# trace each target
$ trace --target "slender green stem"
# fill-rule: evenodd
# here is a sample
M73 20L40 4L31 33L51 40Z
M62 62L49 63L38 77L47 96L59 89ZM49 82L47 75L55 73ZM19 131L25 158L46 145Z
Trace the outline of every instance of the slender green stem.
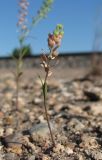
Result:
M15 76L16 80L16 111L20 110L19 109L19 91L20 87L19 86L20 79L20 75L19 75L21 71L20 64L23 58L22 55L22 44L20 44L20 52L18 56L19 56L16 63L16 78Z
M50 124L49 119L48 113L47 110L46 102L46 98L47 90L46 92L47 82L48 73L47 71L45 78L45 80L43 86L43 91L44 103L45 113L48 126L50 133L53 146L55 146L55 142L53 136L53 135Z
M18 102L19 96L19 79L17 75L16 80L16 111L18 110L19 104L19 100Z

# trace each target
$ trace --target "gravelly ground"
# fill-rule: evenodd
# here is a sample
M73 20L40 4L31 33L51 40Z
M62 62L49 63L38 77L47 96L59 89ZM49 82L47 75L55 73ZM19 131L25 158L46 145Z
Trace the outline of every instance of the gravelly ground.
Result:
M10 71L4 70L0 70L0 136L0 160L102 160L102 77L91 77L83 78L88 71L88 69L71 69L65 68L59 69L57 68L54 72L52 78L51 76L48 82L48 91L47 104L50 121L53 132L54 140L55 138L56 147L52 147L48 128L46 123L46 119L44 114L43 99L41 91L41 85L36 75L40 73L42 77L41 70L36 69L32 70L26 70L26 71L20 85L21 86L19 96L19 111L15 112L15 91L16 87L13 75Z

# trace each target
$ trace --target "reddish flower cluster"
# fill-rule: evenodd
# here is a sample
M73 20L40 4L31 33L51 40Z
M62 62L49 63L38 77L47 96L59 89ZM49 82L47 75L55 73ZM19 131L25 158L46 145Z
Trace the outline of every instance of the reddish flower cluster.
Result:
M60 33L59 35L49 34L48 41L48 46L51 48L55 47L56 45L59 46L60 46L62 37L62 35Z
M60 24L58 24L56 28L53 33L54 34L49 34L48 37L48 45L50 49L50 54L48 56L44 54L41 56L41 66L44 67L46 74L47 72L49 77L52 73L50 70L50 63L49 65L50 61L50 60L55 59L58 55L57 48L61 45L61 41L64 33L63 28L64 27Z
M59 47L61 44L61 40L63 36L64 32L63 31L63 26L60 24L59 23L56 27L56 28L53 33L54 34L49 34L48 37L48 44L49 48L53 48L57 46Z

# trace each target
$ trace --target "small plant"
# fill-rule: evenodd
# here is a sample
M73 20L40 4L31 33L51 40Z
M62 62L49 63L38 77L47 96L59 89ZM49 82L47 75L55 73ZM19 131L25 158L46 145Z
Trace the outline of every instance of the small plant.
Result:
M16 69L14 73L16 84L16 111L18 110L19 104L18 105L19 101L18 102L19 98L18 100L19 97L20 81L21 77L23 73L22 69L23 63L23 58L25 55L27 51L28 50L24 49L24 41L26 37L26 35L28 31L27 25L26 22L26 18L28 13L28 9L29 3L27 0L20 0L19 3L19 8L20 6L19 13L19 19L17 25L19 29L19 39L20 47L18 56L14 54L13 53L13 57L16 63Z
M21 47L19 51L19 54L15 55L17 54L13 55L13 57L16 63L16 69L14 73L13 71L14 75L16 84L16 111L18 111L19 105L19 94L20 86L20 82L23 72L22 68L23 66L23 59L27 52L27 48L23 50L23 47Z
M32 18L31 24L28 26L27 20L28 12L28 8L29 4L28 0L18 0L19 4L19 17L18 21L17 26L19 29L19 39L20 47L18 55L15 55L14 53L13 57L16 63L16 70L14 73L13 71L16 83L16 110L18 110L19 106L18 102L19 98L20 82L21 77L23 73L22 69L23 65L23 59L27 52L28 47L25 47L24 43L26 39L31 31L34 25L40 21L41 19L45 18L48 12L50 11L51 7L52 4L54 0L44 0L42 4L42 6L38 12L37 16L33 17ZM16 51L18 51L17 49Z
M51 76L52 73L50 69L51 68L50 64L52 60L56 58L58 55L57 49L60 47L62 38L64 33L63 28L64 27L60 24L59 23L56 27L56 28L53 32L53 34L49 34L48 37L48 43L49 51L50 49L49 55L47 55L43 54L41 57L41 65L44 69L45 73L45 76L44 81L42 80L40 76L39 77L41 81L42 87L43 96L44 102L45 113L48 126L50 133L53 146L55 146L55 142L53 136L53 135L50 124L48 115L46 102L47 94L47 80L49 76Z

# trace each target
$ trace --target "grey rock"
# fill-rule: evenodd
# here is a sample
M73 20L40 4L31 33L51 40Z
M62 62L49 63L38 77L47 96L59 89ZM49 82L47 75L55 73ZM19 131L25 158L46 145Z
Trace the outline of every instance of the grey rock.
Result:
M49 129L47 123L41 123L37 124L33 126L32 127L29 131L30 134L33 135L38 135L42 137L46 137L48 135L49 131ZM50 122L51 127L52 131L54 131L56 127L54 127L54 124Z
M77 131L81 131L86 128L85 127L85 126L82 122L75 118L73 118L68 124L69 127L73 130Z
M5 158L5 160L19 160L17 155L14 153L6 153ZM0 158L0 160L1 160L1 159Z
M35 158L35 155L33 155L29 157L29 160L35 160L36 156Z
M15 145L22 146L21 140L22 138L22 134L20 133L16 133L18 134L12 134L2 138L2 144L3 144L8 147L13 147Z
M98 150L100 149L96 150L85 150L86 155L89 156L91 157L89 158L92 158L96 160L102 160L102 150Z

